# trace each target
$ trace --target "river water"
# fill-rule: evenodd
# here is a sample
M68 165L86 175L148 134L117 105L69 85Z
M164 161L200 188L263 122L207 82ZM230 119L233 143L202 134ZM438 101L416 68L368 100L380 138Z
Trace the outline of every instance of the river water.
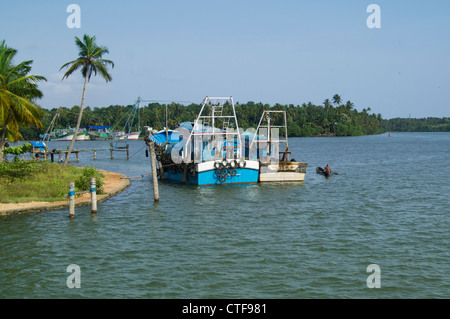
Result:
M312 298L450 298L450 264L449 207L450 181L444 170L450 163L450 133L392 133L373 136L337 138L290 138L289 143L294 159L308 163L305 183L202 187L160 183L160 204L154 204L151 176L132 178L130 188L98 205L98 215L91 215L89 207L76 208L75 219L68 219L68 209L37 213L0 217L0 298L7 298L259 298L291 299ZM130 159L123 153L116 153L111 161L109 151L98 152L95 162L92 153L80 153L79 166L89 165L133 177L150 173L150 160L145 156L144 141L130 141ZM68 266L74 264L79 266L80 288L68 289ZM328 164L338 174L327 179L315 173L315 168ZM78 149L108 146L108 142L86 141L75 144ZM53 142L49 148L66 148L66 142ZM368 265L377 264L380 272L368 271ZM376 283L378 288L368 288Z

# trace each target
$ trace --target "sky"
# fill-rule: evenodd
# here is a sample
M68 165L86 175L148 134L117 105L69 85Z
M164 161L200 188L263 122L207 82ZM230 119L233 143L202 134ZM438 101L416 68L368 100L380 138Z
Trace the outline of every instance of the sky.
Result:
M138 97L144 100L164 103L172 101L201 103L205 96L232 96L235 102L245 103L250 101L273 105L277 103L300 105L311 102L317 105L339 93L344 102L351 100L358 111L367 108L386 119L398 117L449 117L450 67L450 0L421 1L413 0L344 0L302 1L204 0L200 1L82 0L17 0L4 3L0 12L0 41L5 40L7 45L18 50L14 63L33 59L32 72L48 78L38 86L45 96L37 103L44 108L71 107L81 103L83 80L80 71L63 81L62 65L78 57L75 38L85 35L96 36L97 44L109 48L109 53L103 58L112 60L116 66L110 70L113 80L107 84L101 77L91 78L87 88L85 105L91 108L134 104ZM66 10L71 3L80 7L80 28L69 28L67 20L75 12ZM378 5L379 15L366 10L371 3ZM380 21L379 28L369 28L368 21Z

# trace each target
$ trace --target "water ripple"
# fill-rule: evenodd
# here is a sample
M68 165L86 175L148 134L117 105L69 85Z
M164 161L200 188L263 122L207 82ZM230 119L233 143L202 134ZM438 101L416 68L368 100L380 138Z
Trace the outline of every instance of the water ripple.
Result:
M450 298L448 278L450 255L449 221L446 195L450 193L450 181L433 174L434 169L450 159L448 152L442 152L443 145L450 146L450 134L397 134L391 138L384 135L366 137L289 139L294 157L309 163L305 183L252 185L225 187L200 187L160 183L160 204L154 204L150 177L134 179L126 191L100 204L98 216L92 216L88 207L77 208L75 220L68 220L66 210L0 218L0 296L10 298L340 298ZM69 289L66 285L68 264L78 264L81 269L81 289ZM377 263L381 269L381 289L368 289L366 267ZM127 170L149 169L148 158L141 154L125 163ZM95 164L102 169L123 171L124 160L99 159ZM314 173L315 166L323 166L327 161L339 174L327 179ZM141 141L131 141L132 152L141 148ZM87 154L80 155L81 163L93 164Z

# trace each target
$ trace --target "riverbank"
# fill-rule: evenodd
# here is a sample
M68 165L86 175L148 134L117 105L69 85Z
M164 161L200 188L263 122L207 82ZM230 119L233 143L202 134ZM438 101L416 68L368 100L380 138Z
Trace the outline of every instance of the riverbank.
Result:
M0 203L0 216L46 211L63 209L69 207L69 200L53 202L33 202L13 204L6 204ZM127 188L130 184L130 180L125 175L117 173L100 170L97 171L105 175L103 180L104 184L103 186L104 194L97 194L97 201L101 202L113 196ZM86 193L75 199L75 203L76 207L90 205L90 193Z

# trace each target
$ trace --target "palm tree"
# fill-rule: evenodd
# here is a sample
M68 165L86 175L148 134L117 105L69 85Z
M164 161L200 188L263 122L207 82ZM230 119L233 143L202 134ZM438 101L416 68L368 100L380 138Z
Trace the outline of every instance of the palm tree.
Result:
M67 156L64 163L64 168L66 167L76 139L82 118L86 89L87 84L93 74L97 76L97 71L107 83L112 80L112 76L108 73L107 66L110 65L114 68L114 64L111 60L102 59L102 55L109 53L109 50L105 47L97 46L95 40L95 36L91 37L85 34L83 37L83 41L76 37L75 38L75 42L78 49L78 58L63 65L59 70L68 67L67 71L64 75L62 79L63 80L67 78L75 71L81 68L81 73L85 80L83 88L80 109L75 132L70 145Z
M350 100L346 102L346 106L345 104L347 110L350 111L354 106L354 105Z
M340 95L336 94L333 96L333 104L338 105L341 103L341 99Z
M37 75L28 75L31 69L32 60L22 62L15 66L12 61L18 50L8 47L3 40L0 44L0 140L0 161L3 160L2 150L7 135L14 140L20 139L19 125L35 125L39 128L43 128L40 119L43 114L42 110L32 101L43 96L42 92L37 88L37 84L41 81L46 81L45 77Z

